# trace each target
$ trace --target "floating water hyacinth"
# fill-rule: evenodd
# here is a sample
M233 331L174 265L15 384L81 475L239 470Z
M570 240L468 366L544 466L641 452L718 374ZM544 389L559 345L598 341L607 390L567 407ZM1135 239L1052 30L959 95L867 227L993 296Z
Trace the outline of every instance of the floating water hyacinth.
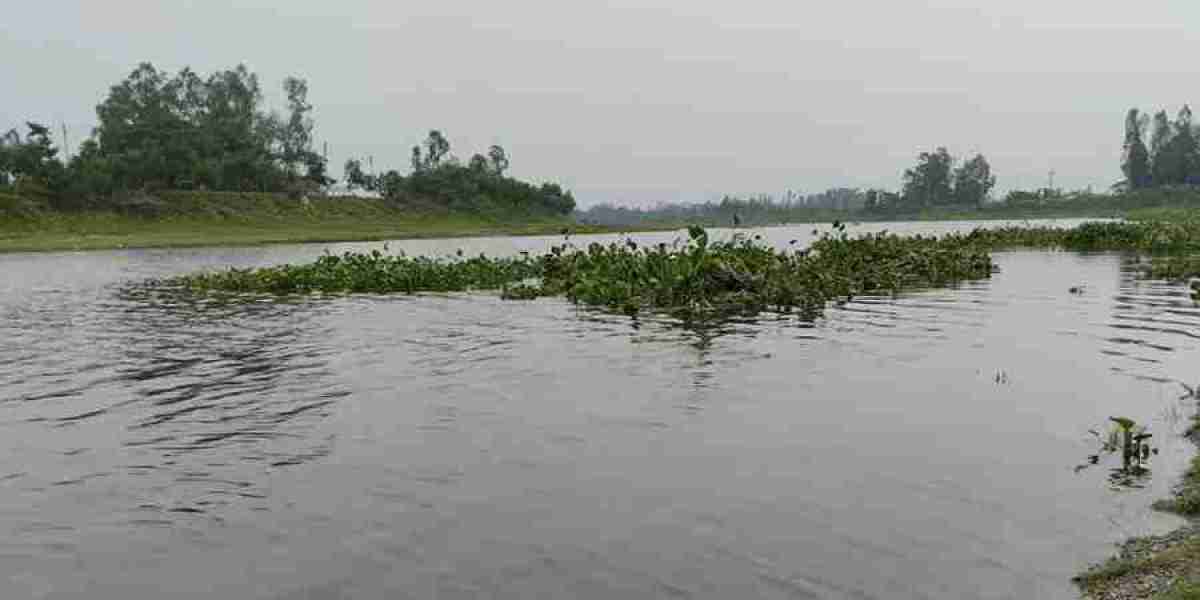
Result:
M191 289L280 294L322 292L399 293L497 290L507 299L532 299L545 296L562 296L577 303L608 308L631 315L646 310L692 315L716 313L799 312L807 316L818 314L828 302L843 300L862 294L893 294L905 289L939 286L989 277L994 270L990 250L1017 247L1049 247L1082 250L1159 250L1192 248L1200 239L1200 229L1193 222L1085 223L1072 229L1012 227L941 236L901 236L885 233L851 237L840 222L805 249L791 243L784 251L765 245L758 239L739 235L727 242L711 242L703 227L690 227L687 242L644 246L632 240L578 247L566 241L538 257L489 258L485 256L438 259L386 254L380 251L327 255L310 264L224 271L181 277L173 282ZM1172 261L1171 274L1200 266L1194 259L1185 268Z
M685 244L643 246L633 241L577 247L565 242L539 257L492 258L486 257L434 259L390 255L379 251L323 256L313 263L195 274L170 281L189 289L278 294L321 292L409 293L431 291L500 290L503 297L516 300L559 295L577 303L611 308L628 314L650 309L691 314L716 312L799 311L814 315L829 301L861 294L891 294L907 288L933 286L990 276L994 267L987 251L964 236L908 237L880 234L851 239L842 225L804 249L777 250L741 235L728 242L711 243L703 228L693 227Z

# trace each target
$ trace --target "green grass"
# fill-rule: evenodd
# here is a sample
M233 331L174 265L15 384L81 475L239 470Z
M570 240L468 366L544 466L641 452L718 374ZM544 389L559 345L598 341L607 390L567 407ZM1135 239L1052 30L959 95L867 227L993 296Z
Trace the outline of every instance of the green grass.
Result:
M1121 597L1151 598L1158 600L1200 597L1195 595L1200 588L1195 582L1200 572L1200 538L1194 535L1160 550L1149 549L1152 541L1148 539L1135 539L1126 543L1120 556L1113 558L1074 578L1086 597L1098 598L1112 596L1115 590L1123 588L1138 588L1130 583L1156 576L1168 577L1173 580L1172 587L1168 591L1152 596L1144 594L1137 596L1116 596Z
M1192 461L1190 466L1183 476L1175 491L1173 497L1155 502L1153 507L1159 510L1170 512L1189 517L1200 517L1200 457L1196 457Z
M378 199L348 198L318 198L305 203L274 194L238 194L187 192L159 193L153 202L131 203L119 211L64 213L42 209L11 194L0 193L0 252L203 246L230 246L287 243L357 241L460 236L556 234L568 226L573 232L609 231L599 227L578 225L569 218L534 215L482 215L400 208Z
M1170 590L1163 594L1159 595L1158 600L1200 600L1200 582L1188 582L1180 581L1173 586Z

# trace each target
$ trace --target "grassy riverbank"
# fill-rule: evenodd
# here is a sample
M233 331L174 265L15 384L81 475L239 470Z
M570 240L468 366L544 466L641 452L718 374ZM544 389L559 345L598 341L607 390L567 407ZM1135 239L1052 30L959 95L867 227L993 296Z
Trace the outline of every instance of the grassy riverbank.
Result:
M550 217L542 215L497 215L466 213L415 207L402 207L374 198L314 198L305 202L277 194L170 192L130 200L110 211L54 212L13 195L0 193L0 252L207 246L236 246L287 243L357 241L442 237L559 234L565 227L580 233L611 231L600 226L581 226L568 217Z
M648 220L630 228L578 223L570 216L554 217L541 214L458 212L430 206L402 205L378 199L347 197L296 200L281 194L202 192L158 192L153 195L135 195L107 205L105 210L62 212L48 209L46 203L19 196L0 188L0 252L206 246L232 246L287 243L356 241L441 237L558 234L565 227L576 233L598 233L615 231L681 229L698 223ZM1200 219L1200 210L1188 208L1147 208L1120 210L1113 206L1098 206L1093 210L1049 206L1035 209L996 208L972 211L941 209L909 214L875 215L828 212L815 222L837 220L1011 220L1086 216L1123 217L1160 222L1193 222Z

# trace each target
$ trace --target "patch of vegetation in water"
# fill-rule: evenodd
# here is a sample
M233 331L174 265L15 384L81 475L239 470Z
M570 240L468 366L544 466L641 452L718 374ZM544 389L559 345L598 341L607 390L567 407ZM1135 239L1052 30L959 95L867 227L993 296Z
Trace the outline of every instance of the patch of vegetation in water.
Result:
M251 269L235 269L184 276L171 281L194 290L216 290L240 293L297 294L316 292L401 293L466 291L476 289L497 289L508 284L537 275L537 263L527 258L488 258L483 256L445 260L388 254L375 250L368 253L327 254L308 264L275 266Z
M972 240L992 248L1050 248L1085 251L1102 250L1123 250L1153 252L1173 252L1200 250L1200 221L1172 222L1155 220L1132 222L1128 221L1086 222L1072 228L1038 227L1017 226L998 228L976 229L969 236Z
M647 309L689 315L730 312L797 311L810 316L819 312L827 302L863 294L891 294L907 288L935 286L990 276L994 268L988 251L964 235L903 237L884 233L852 238L841 224L806 248L774 249L754 239L739 235L729 242L710 243L706 230L693 226L688 242L642 246L632 241L604 244L594 243L582 248L565 243L538 257L429 259L390 255L380 252L327 255L310 264L204 273L174 279L173 283L192 289L280 294L317 292L398 292L500 290L503 297L517 300L561 295L576 303L604 307L631 314Z
M578 247L568 241L537 257L496 258L484 257L435 259L373 252L323 256L314 263L197 274L173 280L189 289L280 294L320 292L404 293L497 290L508 300L560 295L574 302L634 314L647 309L687 316L718 314L751 314L764 311L793 312L815 317L827 303L865 294L892 294L905 289L940 286L990 276L994 269L989 251L1008 248L1054 248L1076 250L1128 250L1181 255L1200 246L1200 222L1145 221L1141 222L1088 222L1073 228L1017 227L975 230L966 234L900 236L886 233L851 237L840 222L804 249L794 245L780 251L744 234L722 242L711 242L705 229L693 226L686 241L644 246L631 240ZM1166 258L1151 263L1150 274L1161 277L1200 270L1200 259Z

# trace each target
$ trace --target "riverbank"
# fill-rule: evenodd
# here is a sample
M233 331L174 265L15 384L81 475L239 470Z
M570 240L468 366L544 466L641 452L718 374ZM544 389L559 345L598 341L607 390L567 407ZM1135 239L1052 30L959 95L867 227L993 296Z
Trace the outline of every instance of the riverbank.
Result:
M288 243L367 241L381 240L506 235L552 235L567 229L577 233L599 233L616 231L608 227L578 224L571 218L540 215L488 215L396 206L380 199L347 197L298 200L275 194L235 194L188 192L172 192L132 199L112 210L64 213L46 210L12 195L0 197L0 252L6 252L257 245Z
M610 225L576 221L573 217L538 214L496 214L450 211L434 207L401 205L375 198L343 197L297 199L281 194L172 191L135 195L108 204L105 210L62 212L46 209L46 204L0 190L0 253L12 252L144 248L262 245L269 244L370 241L417 238L560 234L565 228L575 233L598 233L684 229L697 223L678 221L647 221L632 225ZM1070 217L1123 218L1163 221L1188 221L1197 219L1200 209L1184 208L1115 210L1110 206L1087 211L1046 208L1019 211L1011 208L970 211L943 209L911 214L883 214L832 212L806 222L1012 220ZM728 223L700 223L709 226L724 226ZM746 224L750 227L770 226L766 224Z

